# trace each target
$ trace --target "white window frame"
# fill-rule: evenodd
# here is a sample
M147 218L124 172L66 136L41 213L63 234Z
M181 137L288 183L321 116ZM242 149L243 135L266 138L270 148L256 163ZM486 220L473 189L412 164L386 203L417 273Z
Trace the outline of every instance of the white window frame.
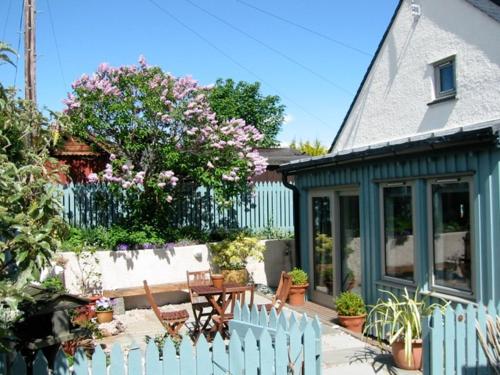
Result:
M434 75L435 98L439 99L451 97L455 97L457 91L456 70L456 60L455 55L446 58L433 63ZM444 66L451 64L453 69L452 68L453 74L453 89L448 90L444 91L441 91L441 77L440 68Z
M468 176L461 176L450 178L436 178L428 179L427 184L428 240L428 247L429 277L429 289L434 292L442 294L464 298L470 300L475 300L476 296L476 265L475 242L474 213L473 198L474 186L472 177ZM469 189L469 195L470 245L471 261L470 265L471 279L471 292L436 284L434 270L434 224L432 187L433 185L449 183L459 183L467 181Z
M407 286L416 287L417 283L418 275L416 252L417 246L417 239L416 214L416 210L415 181L396 181L394 182L380 183L379 188L380 220L380 234L381 262L381 279L388 282ZM386 258L385 235L385 215L384 192L384 188L399 187L401 186L407 186L411 187L412 203L412 221L413 243L413 280L409 280L387 275L386 270Z

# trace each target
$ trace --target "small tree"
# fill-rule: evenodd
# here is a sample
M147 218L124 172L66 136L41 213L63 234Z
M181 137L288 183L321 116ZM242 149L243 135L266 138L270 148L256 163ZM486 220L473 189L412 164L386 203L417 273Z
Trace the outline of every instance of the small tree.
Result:
M149 66L141 56L138 65L126 66L115 68L102 63L92 76L84 75L72 84L73 90L65 101L66 106L65 113L76 135L85 137L91 134L99 142L105 143L116 150L102 176L91 175L91 181L104 181L129 191L127 204L132 213L131 217L138 219L141 225L148 223L154 226L164 226L170 214L169 204L176 198L181 199L183 187L202 185L213 189L220 200L226 203L233 197L252 188L252 178L265 170L267 163L254 148L264 136L253 126L240 119L219 120L210 106L207 96L212 89L198 85L191 77L177 78L157 67Z
M312 156L319 156L327 154L328 149L317 139L312 142L308 141L303 142L302 140L297 143L294 139L290 145L290 148L294 149L307 155Z
M248 124L252 125L260 131L264 136L258 143L258 147L274 147L278 145L277 136L283 123L285 106L280 103L280 97L271 95L263 96L260 92L260 82L250 83L243 81L236 83L231 79L224 80L218 79L213 89L209 94L209 101L218 118L224 120L229 120L232 118L241 118Z
M0 86L0 260L0 349L8 349L12 326L22 315L18 304L28 298L22 291L27 283L37 278L43 267L47 265L53 254L58 248L66 227L60 214L61 205L56 185L59 172L48 154L50 138L46 130L47 121L31 102L15 99L15 90L7 90ZM31 140L29 148L22 141L30 136L34 127L39 128L38 137Z

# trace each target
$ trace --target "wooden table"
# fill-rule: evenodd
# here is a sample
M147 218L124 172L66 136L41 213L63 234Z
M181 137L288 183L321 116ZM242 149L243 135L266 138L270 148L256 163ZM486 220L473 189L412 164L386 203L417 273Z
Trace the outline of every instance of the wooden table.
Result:
M232 288L237 288L242 286L235 283L228 283L223 285L226 290L228 299L225 301L222 300L223 288L218 288L212 285L200 285L191 287L192 292L199 296L204 296L208 300L211 305L213 309L213 314L221 315L225 312L222 311L223 307L228 305L229 298L231 298L231 294Z

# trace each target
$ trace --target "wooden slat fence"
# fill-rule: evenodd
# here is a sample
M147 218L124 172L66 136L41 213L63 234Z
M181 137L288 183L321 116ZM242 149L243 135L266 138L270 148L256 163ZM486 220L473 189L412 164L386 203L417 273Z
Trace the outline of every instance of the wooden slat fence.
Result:
M487 307L481 304L477 307L469 303L466 308L459 304L453 308L449 305L443 314L439 309L435 309L432 315L425 320L423 326L424 346L424 374L466 375L479 374L494 374L493 370L488 367L488 362L479 342L476 330L476 321L484 333L486 330L486 320L487 314L495 318L500 309L500 303L496 308L491 300Z
M254 194L246 196L240 196L235 199L231 207L223 208L217 203L213 191L202 187L185 191L185 199L176 202L174 207L175 213L172 224L176 227L192 226L201 229L211 229L219 227L259 229L272 228L290 231L293 230L293 198L292 191L279 182L261 182L256 184ZM62 187L63 196L64 218L71 226L86 228L98 226L110 226L127 213L123 208L120 198L113 195L105 185L95 184L70 184Z
M139 348L133 348L125 355L120 345L115 344L108 355L98 346L90 359L81 348L77 350L73 367L71 370L63 352L59 351L52 366L54 375L89 375L90 370L92 375L209 375L237 374L252 375L290 374L321 375L321 329L318 319L309 319L304 315L299 321L293 313L288 321L282 313L279 317L273 309L268 316L263 308L259 314L256 309L240 308L235 317L240 319L240 330L234 330L227 346L218 333L210 345L202 335L195 345L188 337L183 339L177 352L172 340L167 339L160 353L157 347L152 341L148 343L144 357ZM23 357L17 354L7 367L7 356L0 353L0 374L27 375L27 367ZM32 365L34 375L49 375L48 362L41 352L38 352ZM250 326L260 327L260 333L256 336ZM249 325L248 329L243 329L244 322Z

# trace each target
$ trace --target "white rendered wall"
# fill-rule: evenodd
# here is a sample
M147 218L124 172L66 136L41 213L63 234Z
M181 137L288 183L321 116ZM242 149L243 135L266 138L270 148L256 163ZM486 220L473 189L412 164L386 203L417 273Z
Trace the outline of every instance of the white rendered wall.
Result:
M475 124L500 119L500 24L464 0L415 0L421 7L421 18L415 18L411 13L409 0L405 0L359 97L332 151L339 151L438 130ZM434 100L434 78L433 63L456 54L456 71L457 99L427 106Z
M97 251L92 259L98 260L89 266L99 275L102 290L112 290L122 288L142 286L143 280L147 280L150 285L180 282L186 282L186 271L197 271L211 269L208 249L206 245L197 245L193 246L176 247L172 249L151 249L116 251ZM263 242L267 248L264 254L264 262L259 262L249 258L247 269L254 282L275 287L278 283L281 270L289 271L291 266L291 256L294 246L293 240L268 240ZM64 271L65 286L72 293L81 294L82 265L78 260L74 252L65 252L60 255L67 260Z

